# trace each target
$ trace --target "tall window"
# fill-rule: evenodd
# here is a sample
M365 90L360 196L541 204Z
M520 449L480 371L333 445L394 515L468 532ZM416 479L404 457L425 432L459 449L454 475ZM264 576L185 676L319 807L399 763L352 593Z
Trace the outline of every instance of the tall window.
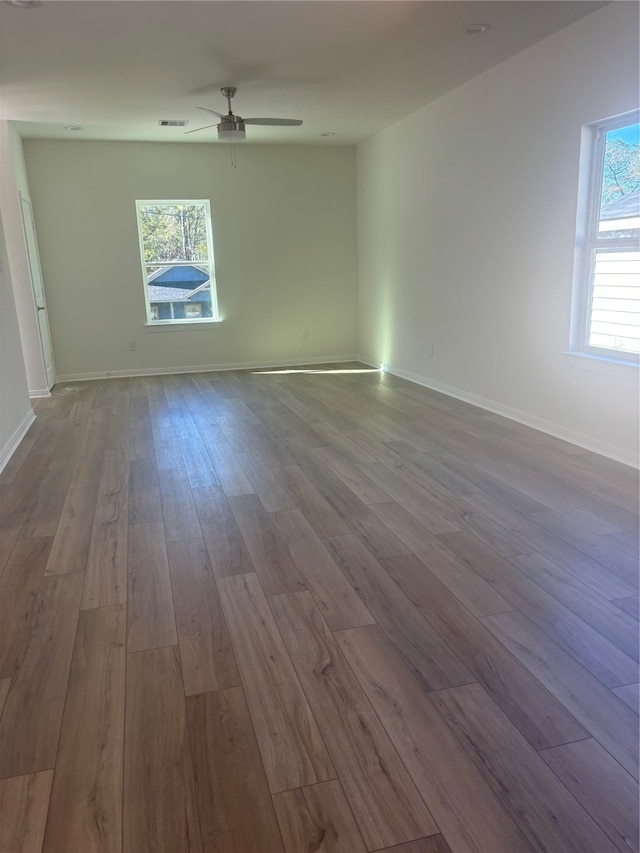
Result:
M215 289L214 264L210 209L208 200L155 200L151 201L136 201L136 206L148 324L162 324L216 321L218 317Z
M640 350L640 133L639 116L636 112L585 127L586 149L582 151L581 181L582 212L579 218L572 337L572 350L587 354L637 363Z

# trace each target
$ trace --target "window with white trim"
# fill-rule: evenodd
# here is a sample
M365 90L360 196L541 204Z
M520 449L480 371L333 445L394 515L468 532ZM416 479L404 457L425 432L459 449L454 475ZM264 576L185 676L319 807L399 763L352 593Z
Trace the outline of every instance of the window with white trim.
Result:
M214 322L218 320L210 207L208 200L137 200L136 207L144 290L148 324L159 325L165 324Z
M628 114L605 120L584 128L580 176L579 202L571 341L571 351L608 359L638 363L640 351L640 127L638 110Z

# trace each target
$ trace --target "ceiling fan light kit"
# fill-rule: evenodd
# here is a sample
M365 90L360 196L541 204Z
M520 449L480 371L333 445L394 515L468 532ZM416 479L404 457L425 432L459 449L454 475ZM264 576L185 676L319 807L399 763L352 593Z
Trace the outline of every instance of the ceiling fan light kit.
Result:
M216 111L203 107L197 107L218 117L222 120L215 125L204 126L187 132L191 133L206 129L213 126L217 127L219 141L227 142L243 142L246 138L246 124L251 124L269 126L299 126L303 124L301 120L270 118L250 118L244 119L240 116L234 114L231 107L231 99L236 95L237 87L222 87L221 92L228 102L228 113L224 115Z
M219 140L227 142L238 142L246 140L246 132L243 120L228 121L224 118L217 126Z

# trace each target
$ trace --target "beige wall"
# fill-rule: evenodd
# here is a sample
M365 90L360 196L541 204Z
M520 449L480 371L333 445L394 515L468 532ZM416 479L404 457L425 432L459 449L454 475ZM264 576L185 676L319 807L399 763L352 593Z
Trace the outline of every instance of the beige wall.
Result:
M30 404L27 388L27 381L20 338L18 328L10 270L7 257L2 217L0 215L0 472L5 466L34 417Z
M355 149L240 145L237 149L237 170L230 167L230 148L224 145L26 140L25 153L37 229L58 378L241 364L292 362L350 355L357 351L357 277ZM211 202L219 310L224 322L210 329L149 330L146 326L135 209L135 199L209 198ZM129 340L136 340L136 352L128 351Z
M638 368L596 363L562 353L568 348L581 125L635 108L638 103L638 4L620 2L609 5L494 68L363 143L358 149L358 180L360 353L369 359L387 363L393 371L484 405L592 448L629 461L638 458Z

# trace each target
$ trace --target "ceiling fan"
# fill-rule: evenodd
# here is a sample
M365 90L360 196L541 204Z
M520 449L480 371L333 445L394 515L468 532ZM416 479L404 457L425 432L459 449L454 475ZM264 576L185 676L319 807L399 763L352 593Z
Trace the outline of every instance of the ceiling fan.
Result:
M191 133L216 126L218 130L218 138L222 141L235 142L244 141L246 137L245 124L276 126L299 126L303 124L302 120L271 118L248 118L244 119L240 116L234 114L231 107L231 99L235 96L237 89L230 86L221 88L221 92L228 102L228 114L224 115L216 111L202 107L197 108L218 116L222 120L218 123L206 126L186 132Z

